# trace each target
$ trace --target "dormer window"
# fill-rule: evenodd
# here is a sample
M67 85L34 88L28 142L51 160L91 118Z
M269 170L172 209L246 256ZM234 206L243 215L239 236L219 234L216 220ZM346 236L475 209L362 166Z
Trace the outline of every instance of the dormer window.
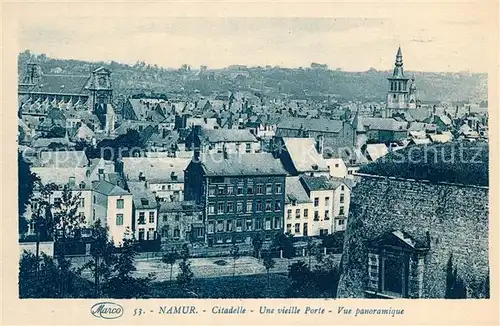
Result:
M171 180L173 181L177 181L178 180L178 176L174 174L176 173L174 172L172 172L171 175Z
M145 206L149 205L149 201L147 199L143 198L141 198L141 203L144 207Z
M142 173L144 172L140 172L139 175L139 181L145 181L146 179L144 174Z

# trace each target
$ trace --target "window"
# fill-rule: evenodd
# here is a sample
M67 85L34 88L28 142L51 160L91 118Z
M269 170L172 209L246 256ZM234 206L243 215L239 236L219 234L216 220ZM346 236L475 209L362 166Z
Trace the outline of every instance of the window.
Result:
M215 204L213 203L209 203L208 208L208 214L215 214Z
M227 189L227 195L233 195L234 193L234 187L232 186L228 186Z
M339 209L339 215L342 215L343 217L344 213L344 206L340 206Z
M218 189L218 195L222 196L223 194L224 196L225 188L224 186L223 186L219 186Z
M308 218L308 209L304 209L303 213L304 217L304 218Z
M124 207L124 200L122 199L117 199L116 206L117 209L123 209Z
M280 185L279 183L275 185L275 193L280 194L281 194L282 190L281 183Z
M341 226L343 226L345 223L345 219L339 219L338 221L338 225Z
M253 194L253 185L247 185L247 195L249 195Z
M144 234L145 232L143 228L140 228L138 234L139 239L140 241L144 240Z
M173 234L173 238L175 239L179 239L180 237L180 232L179 228L175 228Z
M296 235L298 233L300 233L300 223L296 223L295 226L295 231Z
M153 228L149 228L148 231L148 236L147 234L148 240L154 240L155 238L155 229Z
M291 203L292 206L296 206L297 203L296 200L292 200Z
M281 211L281 202L280 200L276 200L275 203L275 211Z
M237 189L237 195L243 195L243 186L238 186Z
M329 206L330 202L329 204L330 198L331 197L325 197L325 206Z
M280 226L280 217L275 217L274 220L274 229L278 229L282 228Z
M261 230L262 228L262 220L260 219L256 219L255 222L255 230Z
M85 206L85 200L84 198L80 198L79 201L79 206L80 208L84 208Z
M246 204L246 211L247 213L251 213L252 211L252 201L247 201Z
M243 223L241 219L237 219L236 222L236 232L240 232L242 231L242 227Z
M335 165L335 168L339 168L339 164L337 162Z
M300 209L296 209L295 212L295 216L298 220L300 217Z
M255 187L257 187L256 192L258 194L263 194L263 185L261 184L259 184Z
M145 213L143 212L139 212L139 215L138 224L145 224Z
M167 190L171 190L171 185L167 185ZM215 188L214 187L213 192L214 190L213 195L215 195Z
M234 210L234 206L233 202L227 202L226 208L226 212L228 213L232 213Z
M319 199L320 198L316 197L314 199L314 206L317 207L319 206Z
M331 219L330 218L329 210L325 210L325 215L324 219L327 220Z
M286 233L291 233L292 224L287 224L286 227Z
M224 214L224 202L219 202L218 205L217 214Z
M252 219L247 219L246 222L246 231L252 231Z
M271 204L271 200L266 200L265 205L265 211L268 212L272 210Z
M256 212L261 212L262 210L262 201L258 200L257 202L256 200Z
M232 220L227 220L226 223L226 232L231 232L232 230L232 224L233 226Z
M167 222L168 220L168 215L167 214L163 214L163 222Z
M149 223L155 223L155 213L153 212L149 212Z
M288 209L287 212L287 219L291 219L292 214L292 210L290 209Z
M167 189L166 188L165 185L162 185L161 188L163 190Z
M216 232L223 232L224 230L224 222L223 220L219 220L218 222L217 220L216 228Z
M243 202L237 202L237 213L242 213L243 211Z
M203 237L203 229L201 228L196 228L195 230L196 234L196 237L199 238Z
M85 182L81 181L83 182L80 182L79 187L80 189L84 189L86 186Z
M353 171L352 170L348 170L348 174L351 175L353 174Z
M340 203L344 203L345 202L345 198L344 194L340 194Z
M314 221L319 221L319 213L320 212L316 211L314 213Z
M308 225L309 224L305 223L303 225L303 236L308 236Z
M272 194L272 184L267 184L266 187L266 194Z
M180 221L180 218L181 214L180 213L176 213L175 216L175 221Z
M343 185L341 185L341 191L344 191L345 190L345 186Z
M246 143L245 146L245 152L247 153L251 153L251 143Z
M207 233L211 234L214 233L214 223L213 221L209 221L208 224Z
M264 226L266 230L270 230L271 228L271 218L265 218L265 226Z
M119 226L123 225L123 214L117 214L116 217L116 225Z

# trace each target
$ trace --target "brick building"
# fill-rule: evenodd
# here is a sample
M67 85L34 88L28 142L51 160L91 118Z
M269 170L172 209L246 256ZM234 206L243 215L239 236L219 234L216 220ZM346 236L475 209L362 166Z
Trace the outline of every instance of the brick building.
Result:
M267 240L272 239L273 235L283 231L283 208L285 196L285 179L286 173L279 160L267 153L255 154L232 154L224 153L205 156L201 162L193 160L185 170L185 195L187 200L193 200L202 205L206 230L206 241L209 246L236 243L245 243L250 244L254 232L263 230Z

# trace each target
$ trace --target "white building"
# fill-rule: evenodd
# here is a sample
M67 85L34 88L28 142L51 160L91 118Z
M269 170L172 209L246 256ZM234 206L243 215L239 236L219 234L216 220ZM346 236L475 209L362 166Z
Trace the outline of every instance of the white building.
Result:
M316 177L304 176L299 177L301 182L312 203L313 209L312 213L309 217L310 233L311 236L324 235L345 229L346 226L350 200L350 187L347 185L350 181L343 179L321 177Z
M157 157L130 157L122 159L123 165L123 174L127 182L141 182L161 201L171 202L172 201L180 201L184 200L184 170L190 162L191 158Z
M96 217L104 221L103 226L107 226L109 229L109 235L116 246L120 246L124 238L128 236L128 232L132 232L132 195L120 187L106 181L96 181L93 186L93 199L94 213Z
M299 176L286 177L285 187L286 195L285 194L284 217L285 233L289 233L295 236L305 236L312 235L310 231L310 217L313 213L313 206L311 201L302 184L301 184Z

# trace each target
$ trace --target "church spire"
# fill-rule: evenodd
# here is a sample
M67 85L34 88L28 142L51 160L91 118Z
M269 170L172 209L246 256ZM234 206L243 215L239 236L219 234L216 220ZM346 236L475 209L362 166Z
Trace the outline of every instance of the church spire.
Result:
M404 77L403 66L403 62L401 46L399 46L396 56L395 66L393 74L393 77L398 78Z

